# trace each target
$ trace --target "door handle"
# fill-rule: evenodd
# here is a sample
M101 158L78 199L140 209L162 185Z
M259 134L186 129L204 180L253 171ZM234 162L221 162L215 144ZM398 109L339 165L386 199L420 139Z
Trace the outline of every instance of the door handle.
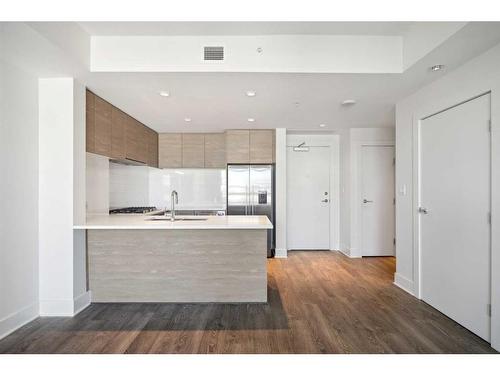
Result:
M423 207L419 207L418 210L419 213L424 214L428 214L428 209Z
M363 203L373 203L373 201L371 200L363 199Z
M325 199L321 200L321 202L327 203L328 201L328 199Z

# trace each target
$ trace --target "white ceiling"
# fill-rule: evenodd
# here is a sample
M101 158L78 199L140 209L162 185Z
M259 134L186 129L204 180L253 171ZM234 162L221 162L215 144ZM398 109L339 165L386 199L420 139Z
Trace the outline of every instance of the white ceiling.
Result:
M394 126L395 104L401 99L500 42L500 23L469 23L401 74L330 74L262 73L120 73L87 73L83 80L91 90L160 133L177 131L198 132L220 131L232 128L268 128L283 127L296 130L319 130L319 123L327 126L321 130L332 130L355 127L375 127ZM156 32L186 33L188 29L193 34L200 33L207 23L186 26L194 23L143 25L124 23L108 23L104 24L84 23L85 28L95 33L113 33L152 32L156 27ZM380 23L374 24L360 23L352 26L351 33L356 30L363 33L371 27L379 28L379 32L401 33L408 23ZM226 26L226 32L235 34L237 29L251 33L255 32L235 23ZM269 32L281 30L282 24L266 24L259 30ZM429 67L436 64L446 64L446 70L438 72L430 72ZM355 99L358 104L347 108L339 104L346 99ZM339 24L325 25L322 32L339 30ZM258 94L251 99L244 94L248 90L254 90ZM170 91L170 97L165 98L158 95L161 90ZM304 24L293 23L297 33ZM246 121L250 117L256 120L253 124ZM184 121L187 116L193 120L189 123ZM213 26L222 27L219 22Z
M355 126L394 126L394 105L398 92L398 80L396 75L310 74L211 73L100 73L93 76L97 82L95 88L89 85L94 91L153 128L159 132L176 131L218 131L228 128L266 128L285 127L294 129L319 128L319 124L324 123L331 129ZM355 98L359 102L354 106L347 108L340 105L342 100ZM170 91L170 97L166 98L159 95L162 90ZM245 96L248 89L257 92L255 97ZM254 118L256 122L248 123L247 118ZM193 120L188 123L184 121L187 116Z
M89 34L98 36L124 35L295 35L299 34L314 35L403 35L414 22L81 22L80 26Z

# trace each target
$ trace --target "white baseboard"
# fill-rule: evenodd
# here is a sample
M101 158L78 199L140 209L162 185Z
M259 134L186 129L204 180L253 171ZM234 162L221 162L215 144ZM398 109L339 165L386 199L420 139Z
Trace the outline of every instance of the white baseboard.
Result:
M340 248L338 251L342 253L344 255L348 257L350 257L350 253L349 249L346 249Z
M339 249L340 252L346 256L350 258L361 258L361 256L355 255L357 256L350 255L352 254L351 250L347 249Z
M9 315L4 318L0 319L0 339L1 339L38 317L39 308L37 303L35 303Z
M395 285L404 291L412 295L414 295L414 291L413 293L414 288L413 281L408 279L403 276L396 273L394 277L394 285Z
M39 311L40 316L44 316L49 317L53 316L62 317L72 317L74 314L74 300L40 300L40 313Z
M90 305L91 299L91 295L90 291L83 293L79 296L72 300L40 300L40 316L44 316L49 317L53 316L62 317L70 317L74 316Z
M91 293L90 291L86 291L76 298L75 297L74 304L74 315L75 315L82 311L91 304Z
M287 258L287 249L275 249L275 258Z

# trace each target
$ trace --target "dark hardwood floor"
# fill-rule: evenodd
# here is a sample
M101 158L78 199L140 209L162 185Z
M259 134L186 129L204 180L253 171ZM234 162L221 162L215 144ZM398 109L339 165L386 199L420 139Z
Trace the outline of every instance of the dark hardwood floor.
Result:
M94 304L73 318L38 318L0 341L0 353L494 353L489 344L426 304L407 294L392 284L395 265L395 258L374 258L350 259L339 253L324 251L313 252L295 251L289 253L289 259L272 259L268 261L269 278L268 282L269 304Z

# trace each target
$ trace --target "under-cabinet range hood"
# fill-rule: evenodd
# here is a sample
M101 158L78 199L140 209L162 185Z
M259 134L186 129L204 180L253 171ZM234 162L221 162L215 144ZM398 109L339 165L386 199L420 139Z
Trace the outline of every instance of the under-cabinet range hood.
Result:
M109 161L118 164L134 166L147 166L147 164L143 162L142 162L127 158L123 159L109 159Z

